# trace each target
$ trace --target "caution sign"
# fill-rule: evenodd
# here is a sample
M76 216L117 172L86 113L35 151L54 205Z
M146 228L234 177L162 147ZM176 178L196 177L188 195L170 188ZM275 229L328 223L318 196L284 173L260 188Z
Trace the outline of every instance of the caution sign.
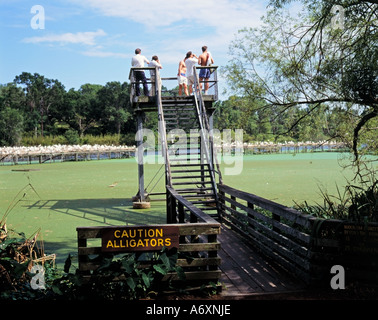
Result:
M362 253L369 254L378 254L378 225L366 224L368 225L353 223L344 223L343 238L344 246L344 250L351 253L355 253L362 254Z
M135 227L113 227L104 229L102 236L102 252L123 252L146 251L151 251L160 250L164 247L168 248L179 247L179 230L178 226L139 226Z

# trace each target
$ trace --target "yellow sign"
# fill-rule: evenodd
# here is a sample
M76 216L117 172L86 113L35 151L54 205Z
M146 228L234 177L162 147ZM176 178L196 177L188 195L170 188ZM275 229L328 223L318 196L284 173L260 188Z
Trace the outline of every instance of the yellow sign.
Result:
M102 252L122 252L145 251L151 251L160 250L164 247L170 248L174 247L178 248L179 244L179 230L177 226L158 226L153 226L120 227L111 227L103 229L102 240Z

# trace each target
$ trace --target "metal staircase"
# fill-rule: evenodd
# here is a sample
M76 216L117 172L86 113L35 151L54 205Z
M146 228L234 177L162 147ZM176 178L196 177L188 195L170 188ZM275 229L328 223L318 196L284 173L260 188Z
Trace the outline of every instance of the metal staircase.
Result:
M151 68L134 68L130 69L131 92L131 102L137 115L138 132L142 132L144 112L158 112L158 119L161 154L164 158L167 211L167 222L175 223L179 211L182 220L182 209L175 209L175 201L173 193L183 198L183 201L187 201L186 210L192 211L197 209L216 219L220 220L220 213L215 175L218 174L220 183L221 179L219 165L215 171L214 165L213 146L209 122L209 118L213 114L212 102L217 100L217 83L216 72L214 72L213 89L214 94L206 96L207 110L199 86L199 81L196 67L194 67L195 81L193 95L188 97L174 95L162 96L161 86L154 86L154 95L147 97L136 96L134 87L138 84L135 79L134 72L153 69ZM143 136L139 136L138 141L138 160L139 190L136 198L142 203L145 198L143 167ZM160 79L159 71L157 67L154 72L155 79L150 83L158 83L162 80L176 80L176 78L166 78Z
M210 151L207 130L203 125L202 117L196 96L189 96L191 97L162 98L162 108L166 129L167 155L170 172L170 182L172 187L182 196L201 210L213 217L218 219L218 199L215 179L214 168Z

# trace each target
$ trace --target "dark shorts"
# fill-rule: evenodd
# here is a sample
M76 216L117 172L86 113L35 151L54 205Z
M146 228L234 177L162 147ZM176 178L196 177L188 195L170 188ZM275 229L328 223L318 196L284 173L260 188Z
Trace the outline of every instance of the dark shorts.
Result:
M204 79L210 78L210 69L201 69L199 74L199 78L206 78Z

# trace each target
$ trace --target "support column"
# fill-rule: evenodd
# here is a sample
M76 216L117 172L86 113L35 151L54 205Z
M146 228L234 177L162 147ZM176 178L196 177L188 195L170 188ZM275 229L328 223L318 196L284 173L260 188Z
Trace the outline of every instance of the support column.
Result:
M148 208L150 207L149 203L146 203L145 200L144 173L143 154L144 156L143 139L143 112L139 111L137 114L137 150L138 172L138 194L135 198L136 202L133 202L133 207L139 209Z
M143 121L142 112L138 112L137 117L137 145L138 167L138 174L139 190L139 194L140 200L142 203L145 199L144 194L144 176L143 155L144 152L143 147L143 136L142 132L143 128Z

